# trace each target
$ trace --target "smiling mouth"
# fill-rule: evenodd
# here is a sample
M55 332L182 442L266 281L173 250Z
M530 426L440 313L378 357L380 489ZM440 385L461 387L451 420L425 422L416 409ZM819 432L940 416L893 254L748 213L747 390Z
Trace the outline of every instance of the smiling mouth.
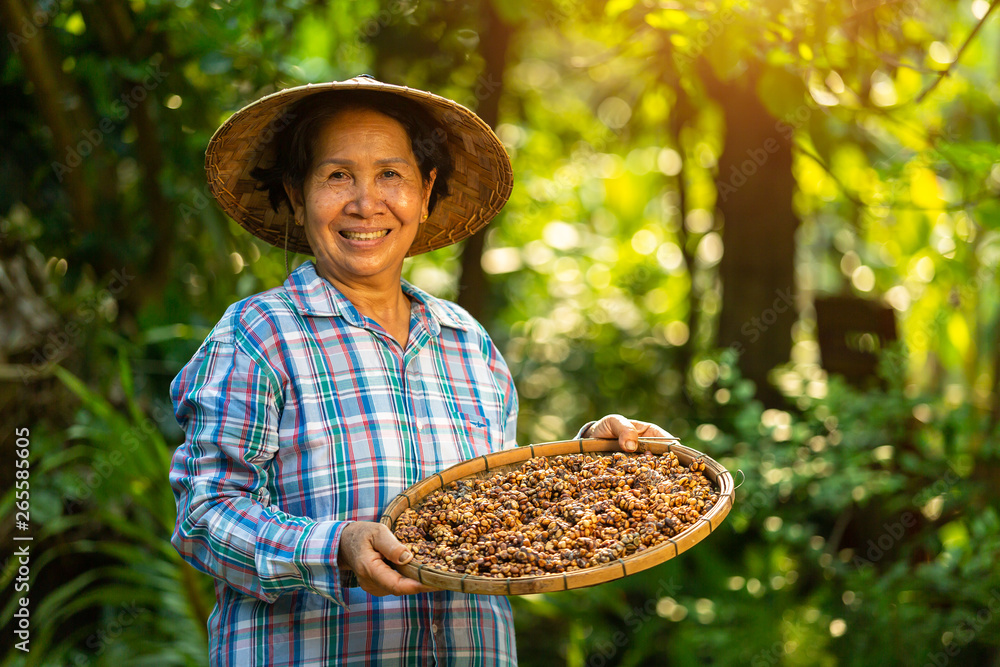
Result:
M340 231L340 234L344 237L350 240L374 240L386 236L389 230L384 229L379 231L367 232L359 232L344 230Z

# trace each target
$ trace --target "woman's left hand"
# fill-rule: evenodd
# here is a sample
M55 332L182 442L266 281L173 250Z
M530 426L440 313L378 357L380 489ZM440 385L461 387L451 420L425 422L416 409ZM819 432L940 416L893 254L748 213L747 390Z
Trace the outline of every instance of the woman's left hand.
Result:
M623 451L630 452L636 451L639 437L673 437L668 432L656 425L651 423L633 420L629 420L620 414L610 414L597 421L584 433L583 437L612 439L617 438Z

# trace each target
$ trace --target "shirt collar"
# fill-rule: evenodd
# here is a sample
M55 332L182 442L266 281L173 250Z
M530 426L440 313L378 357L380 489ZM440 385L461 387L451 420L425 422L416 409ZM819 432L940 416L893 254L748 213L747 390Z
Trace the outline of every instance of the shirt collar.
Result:
M327 280L318 275L314 262L308 259L290 274L284 283L284 288L299 314L323 317L341 316L352 325L360 327L365 326L363 318L351 302ZM438 335L441 326L464 330L468 327L454 315L443 302L402 279L401 286L404 292L416 303L428 329L434 335Z
M459 319L443 301L434 297L406 281L402 279L401 284L403 292L409 296L417 306L418 313L424 320L429 332L433 335L437 335L440 331L441 326L446 326L454 329L467 330L467 325Z

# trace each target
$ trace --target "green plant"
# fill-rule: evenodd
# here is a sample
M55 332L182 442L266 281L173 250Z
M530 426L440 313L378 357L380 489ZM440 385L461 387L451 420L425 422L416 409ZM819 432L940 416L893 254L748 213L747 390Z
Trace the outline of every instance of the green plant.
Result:
M27 665L202 665L207 657L206 619L214 599L209 579L200 575L181 559L169 542L175 514L174 498L167 479L171 450L154 419L162 409L143 410L136 400L130 365L124 355L119 356L119 377L124 406L116 406L65 369L56 367L55 374L81 402L74 424L65 434L41 434L34 440L32 485L37 559L32 564L33 586L37 591L48 576L60 582L34 605L31 652L23 656L11 648L2 664L15 664L21 656ZM8 567L1 582L7 590L15 570ZM0 511L9 512L13 494L6 493ZM13 612L11 598L2 610L5 616Z

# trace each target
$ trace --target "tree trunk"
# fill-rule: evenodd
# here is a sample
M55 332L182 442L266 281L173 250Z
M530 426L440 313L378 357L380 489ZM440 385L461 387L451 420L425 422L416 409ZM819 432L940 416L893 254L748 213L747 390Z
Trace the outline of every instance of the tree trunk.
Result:
M476 113L491 127L496 128L499 114L499 102L503 87L502 83L507 51L513 30L499 15L491 0L483 0L485 26L480 41L480 52L486 62L475 92L480 98ZM461 277L457 302L478 320L482 321L488 314L490 290L480 261L484 247L485 230L481 230L465 241L461 259Z
M792 208L794 178L792 173L791 128L772 116L760 102L756 88L756 76L752 73L733 81L720 81L707 71L704 80L711 96L721 105L725 117L726 135L724 149L718 161L716 210L723 220L723 257L720 264L720 276L723 286L723 303L718 325L717 344L721 347L733 347L740 352L739 366L743 375L756 383L758 397L768 405L780 405L783 398L767 380L770 369L789 360L791 348L791 329L796 320L794 263L795 233L799 222Z
M140 267L142 278L139 284L131 285L120 298L120 309L132 319L143 304L159 297L170 280L176 228L172 205L161 188L160 177L164 162L163 149L155 119L155 91L161 82L153 81L153 89L140 98L133 93L148 82L122 78L122 95L134 100L130 117L137 134L137 157L143 173L142 188L150 225L149 236L152 241L149 253ZM104 0L98 5L83 5L88 25L101 26L95 29L99 41L108 58L122 58L137 64L145 55L136 47L139 34L130 7L121 0Z
M53 164L60 182L64 181L74 222L82 232L95 232L99 226L93 198L82 169L63 164L70 149L83 139L83 130L93 130L95 123L73 82L61 69L62 58L47 30L46 22L53 18L43 12L36 15L28 10L21 0L1 0L0 15L7 30L7 39L24 66L26 77L33 85L41 117L52 132ZM67 99L75 100L73 105L67 105ZM66 110L68 106L74 109L70 114Z

